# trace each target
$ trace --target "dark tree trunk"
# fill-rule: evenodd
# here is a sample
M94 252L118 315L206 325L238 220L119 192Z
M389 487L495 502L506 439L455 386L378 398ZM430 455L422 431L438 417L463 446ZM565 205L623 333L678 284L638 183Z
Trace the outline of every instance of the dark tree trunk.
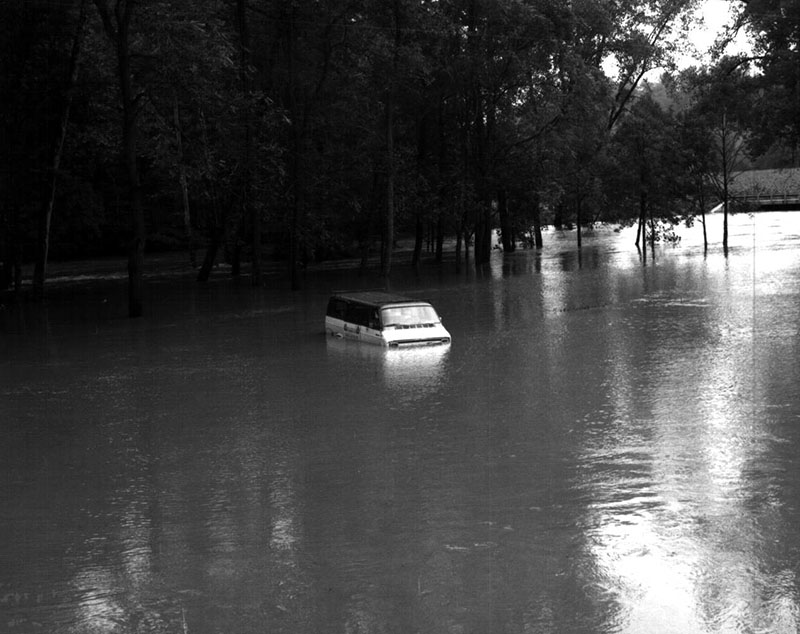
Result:
M507 191L503 188L498 189L498 212L500 223L502 247L504 252L509 253L515 251L515 243L512 225L508 210Z
M6 290L11 286L13 265L12 264L10 256L7 250L0 243L0 291Z
M202 264L199 270L197 278L197 282L206 282L209 280L211 272L213 268L221 242L221 238L218 231L216 229L213 233L211 241L208 247Z
M455 251L455 269L456 273L460 273L461 269L461 261L462 239L462 232L460 228L457 231Z
M241 273L241 261L242 243L240 234L244 233L245 229L244 225L246 221L246 217L240 214L235 223L231 223L228 239L228 245L231 268L231 277L238 277Z
M292 208L292 216L290 230L289 265L290 273L290 284L292 290L299 290L301 286L300 279L299 263L300 258L299 231L299 209L300 203L298 199L298 195L295 195Z
M492 213L490 204L485 204L483 210L479 213L475 231L474 259L476 267L490 262L491 251L492 229Z
M369 264L370 250L375 229L376 215L376 201L379 197L378 191L380 186L380 178L377 170L373 168L373 174L372 183L367 206L366 225L360 224L359 229L359 247L361 256L360 263L360 269L362 272L366 270Z
M243 174L241 207L243 223L249 219L251 232L251 284L258 287L262 282L261 259L261 223L260 212L251 199L251 156L252 134L250 107L246 105L243 110L244 137L242 143ZM251 91L249 66L250 62L250 41L247 14L247 4L245 0L236 0L236 22L239 35L239 72L241 88L245 98L249 97ZM237 250L239 244L237 240Z
M644 241L646 239L645 230L645 226L647 203L647 195L645 189L640 189L640 206L635 246L639 247L640 239Z
M701 188L700 193L700 207L701 219L703 230L704 249L704 253L707 253L708 249L707 229L706 225L705 206L705 197Z
M458 211L458 223L456 229L457 234L456 245L456 251L455 255L456 261L456 272L460 274L461 268L461 254L462 242L465 236L466 217L464 188L462 183L459 186Z
M564 218L563 203L560 203L556 205L555 213L554 214L553 225L555 229L560 230L563 228L564 221L563 218Z
M650 216L650 229L651 251L651 257L655 257L656 228L655 219L652 212L652 209L650 209L649 218Z
M130 190L130 220L132 236L128 246L129 317L140 317L143 313L143 271L146 234L142 194L137 158L137 140L138 132L137 123L138 109L133 91L129 61L128 38L126 32L125 36L120 38L120 63L124 108L124 138L123 142L125 161Z
M704 249L704 253L707 253L708 249L708 243L707 232L705 212L704 209L701 213L701 220L703 228Z
M436 228L435 258L435 262L441 264L443 260L444 230L444 222L442 213L440 212L437 219Z
M385 134L387 167L385 233L385 240L382 260L381 275L384 281L388 282L391 272L395 235L394 219L395 213L395 173L394 140L394 116L395 84L399 64L400 28L400 3L396 0L393 4L394 32L394 45L391 74L386 94L385 111Z
M647 240L646 231L647 211L646 196L641 204L642 204L639 221L641 232L642 254L644 260L646 263L647 253Z
M421 213L417 213L415 221L415 237L414 248L412 258L412 266L419 267L421 260L421 256L424 239L424 225Z
M535 195L533 201L533 218L534 242L536 249L543 249L543 242L541 224L541 212L540 199L538 195Z
M21 241L18 241L14 249L14 292L17 297L21 297L22 287L23 249Z
M122 123L123 155L129 190L129 220L131 237L128 242L128 287L129 317L140 317L143 313L143 270L146 233L142 194L137 160L138 106L138 99L134 92L131 64L130 37L129 28L135 3L116 0L113 19L106 3L102 0L94 0L102 19L106 33L116 48L119 86L123 115Z
M291 218L289 226L289 270L290 286L292 290L300 290L300 283L299 264L301 247L300 242L300 228L301 222L303 186L301 182L301 153L304 148L305 120L297 98L296 42L294 9L290 9L290 13L286 18L288 25L288 33L286 38L288 75L286 86L286 98L291 122L290 127L290 152L288 178L291 195Z

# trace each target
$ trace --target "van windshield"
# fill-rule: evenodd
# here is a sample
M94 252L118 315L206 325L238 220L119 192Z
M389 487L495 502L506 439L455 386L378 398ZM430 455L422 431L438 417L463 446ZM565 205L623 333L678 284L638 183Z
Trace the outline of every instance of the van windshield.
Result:
M408 306L385 308L381 311L381 320L383 327L394 326L406 326L426 324L434 324L439 322L438 315L432 306L428 305L413 305Z

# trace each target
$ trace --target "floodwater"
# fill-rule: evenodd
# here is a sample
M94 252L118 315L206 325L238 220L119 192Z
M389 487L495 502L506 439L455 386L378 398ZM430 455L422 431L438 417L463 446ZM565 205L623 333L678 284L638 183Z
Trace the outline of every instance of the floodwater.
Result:
M28 306L0 310L0 631L11 634L487 633L795 633L800 621L800 213L733 217L729 256L721 254L719 218L710 218L711 249L704 257L699 227L684 231L681 245L657 247L656 258L641 262L630 231L597 230L577 253L574 233L548 232L544 252L496 253L486 270L459 274L427 268L417 278L398 268L392 290L433 301L454 338L450 348L383 350L324 338L322 323L328 291L371 283L348 271L308 273L306 291L252 290L221 275L205 287L168 279L149 282L146 318L126 320L123 282L74 285L71 298L58 292L43 312Z

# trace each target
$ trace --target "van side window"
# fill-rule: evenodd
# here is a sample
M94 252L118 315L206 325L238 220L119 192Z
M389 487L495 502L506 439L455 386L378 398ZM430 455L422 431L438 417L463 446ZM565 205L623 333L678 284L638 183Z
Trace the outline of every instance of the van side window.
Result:
M367 327L369 323L369 319L370 307L361 304L351 303L348 307L347 315L345 319L348 322Z
M379 313L377 309L371 309L369 319L369 328L373 329L378 330L382 329L381 324Z
M343 320L346 318L347 310L347 302L337 298L331 298L328 305L327 315L334 318Z

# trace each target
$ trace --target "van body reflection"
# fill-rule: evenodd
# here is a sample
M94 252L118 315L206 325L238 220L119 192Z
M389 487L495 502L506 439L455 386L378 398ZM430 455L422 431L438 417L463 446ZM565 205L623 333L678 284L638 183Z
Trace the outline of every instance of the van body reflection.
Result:
M362 363L367 365L380 375L382 382L390 394L401 400L415 400L436 391L441 386L450 350L450 346L417 346L397 348L387 348L365 345L350 340L326 337L327 355L334 361L348 365L352 363Z

